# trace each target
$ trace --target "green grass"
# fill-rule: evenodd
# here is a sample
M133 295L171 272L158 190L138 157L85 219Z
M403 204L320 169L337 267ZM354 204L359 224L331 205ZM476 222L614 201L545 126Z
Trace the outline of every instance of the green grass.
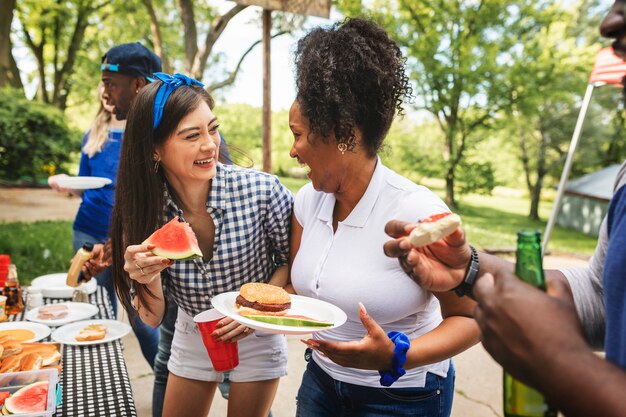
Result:
M72 244L72 221L40 221L33 223L0 223L0 253L10 254L13 262L17 265L20 282L25 285L38 276L50 273L66 271L69 266L69 261L73 255ZM538 222L529 220L527 216L529 205L528 198L516 195L511 196L497 193L493 196L485 196L473 195L459 197L460 206L458 212L462 217L469 240L480 248L514 248L516 241L516 232L523 228L531 228L545 230L545 221ZM556 227L550 240L549 250L556 253L592 255L597 239L568 229ZM281 178L282 182L295 193L308 180L289 178ZM540 215L544 220L549 217L552 202L545 202L540 205ZM442 196L442 189L436 184L428 184L435 192Z
M528 218L529 204L528 199L522 197L502 196L484 196L470 195L462 198L458 212L462 217L465 229L469 240L477 246L484 248L514 248L516 243L516 232L521 229L539 229L543 234L550 214L552 202L540 203L540 215L543 221L533 221ZM549 252L583 255L591 255L594 251L597 239L576 231L556 226L553 230L548 247Z
M20 222L0 224L0 253L9 254L13 263L17 266L18 277L21 284L26 286L34 278L46 274L67 271L69 267L69 262L73 255L72 242L72 221L38 221L33 223L26 223Z

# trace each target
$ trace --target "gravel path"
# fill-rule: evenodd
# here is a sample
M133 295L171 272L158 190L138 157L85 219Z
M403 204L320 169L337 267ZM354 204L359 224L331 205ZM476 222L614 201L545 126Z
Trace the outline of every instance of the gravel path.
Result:
M73 220L76 214L81 201L80 198L57 192L51 189L27 188L6 188L2 187L0 190L0 222L14 222L18 221L31 222L39 220Z

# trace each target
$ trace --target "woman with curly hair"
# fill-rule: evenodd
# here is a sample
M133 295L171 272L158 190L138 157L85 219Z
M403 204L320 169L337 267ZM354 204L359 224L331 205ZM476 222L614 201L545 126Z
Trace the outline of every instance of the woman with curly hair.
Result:
M311 181L300 190L295 200L291 247L291 283L298 294L327 301L340 307L348 314L348 321L338 328L316 333L313 339L303 341L314 350L297 396L297 415L302 417L317 416L446 416L450 415L454 385L454 370L450 358L479 341L479 330L471 316L473 303L450 293L435 294L422 290L403 270L396 260L385 256L382 245L388 240L383 227L390 218L414 222L449 209L433 192L404 178L383 165L377 154L382 145L396 112L402 113L402 102L412 93L404 67L404 59L399 48L379 26L369 20L351 19L328 28L317 28L300 40L295 54L297 95L288 115L294 138L290 156L309 169L308 176ZM373 343L385 346L375 354L360 355L361 347ZM368 306L371 318L363 306Z

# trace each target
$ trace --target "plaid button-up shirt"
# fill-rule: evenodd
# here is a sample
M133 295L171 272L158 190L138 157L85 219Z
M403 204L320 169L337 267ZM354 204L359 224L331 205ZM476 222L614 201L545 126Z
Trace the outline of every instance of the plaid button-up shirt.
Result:
M239 290L240 285L250 282L267 282L277 267L288 264L289 252L289 232L293 201L293 195L275 176L249 169L228 165L217 164L217 175L213 178L206 207L215 224L215 237L212 257L208 262L198 259L191 261L178 261L163 272L163 286L166 298L172 297L183 310L192 317L211 307L210 299L220 293ZM164 222L171 220L174 216L184 214L176 205L167 190L164 195Z

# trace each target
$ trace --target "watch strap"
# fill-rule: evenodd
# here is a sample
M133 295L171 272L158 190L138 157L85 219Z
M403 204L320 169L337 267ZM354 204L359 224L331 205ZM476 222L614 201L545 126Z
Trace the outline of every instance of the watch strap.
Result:
M470 244L469 246L471 253L471 257L467 272L463 280L453 291L460 297L472 294L472 289L478 275L479 267L479 261L478 254L475 248Z

